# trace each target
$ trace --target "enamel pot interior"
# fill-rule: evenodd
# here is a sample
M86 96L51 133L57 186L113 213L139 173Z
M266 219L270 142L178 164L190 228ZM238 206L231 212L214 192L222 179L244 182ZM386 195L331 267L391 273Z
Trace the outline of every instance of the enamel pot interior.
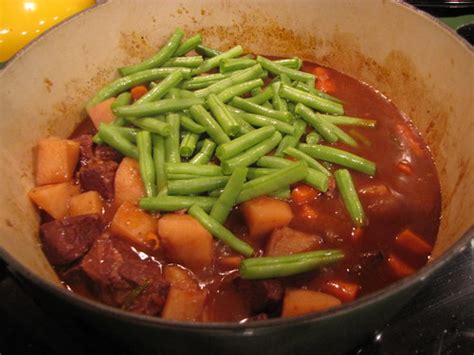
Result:
M388 1L339 1L336 7L331 1L284 0L277 2L264 0L239 2L206 0L200 1L165 2L124 0L109 2L77 16L47 33L14 58L0 74L1 95L0 100L0 161L3 167L0 188L0 252L15 271L38 287L74 305L130 325L184 332L191 335L197 330L206 332L209 337L277 334L284 327L299 327L303 330L313 325L371 307L372 313L383 312L387 299L400 308L404 300L415 292L416 286L447 259L456 253L472 236L474 201L474 119L472 78L474 73L473 49L452 32L424 14L406 5ZM178 25L189 34L199 32L203 34L206 44L223 49L239 43L250 52L279 56L295 56L335 68L378 89L411 118L432 150L441 182L442 203L442 221L432 261L418 273L382 291L335 310L318 315L311 315L291 320L272 320L251 327L239 325L205 325L167 322L159 319L133 315L85 300L65 290L42 253L38 240L38 215L26 195L33 184L33 148L39 139L48 135L67 136L85 116L84 103L101 86L117 76L115 68L137 61L153 53ZM362 318L354 317L354 321L363 323ZM365 327L375 327L376 323L368 323ZM463 237L471 227L471 235ZM304 337L295 341L305 342Z

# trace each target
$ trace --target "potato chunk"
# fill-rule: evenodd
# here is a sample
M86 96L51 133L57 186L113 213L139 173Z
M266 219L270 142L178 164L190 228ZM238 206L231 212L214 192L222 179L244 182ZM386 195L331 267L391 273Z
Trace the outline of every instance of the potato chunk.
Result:
M282 317L288 317L297 316L309 313L321 311L338 306L342 302L337 298L321 292L299 289L287 289L285 295L283 302Z
M53 184L35 187L29 193L30 199L40 208L44 210L55 219L61 219L67 215L70 202L72 197L79 194L80 192L79 186L74 184L71 182L64 182L66 183Z
M245 220L249 230L249 235L252 237L261 237L271 232L276 228L287 226L293 218L293 214L290 206L287 202L263 196L248 201L242 204L242 209Z
M73 196L70 201L69 208L69 215L74 216L90 214L95 214L102 215L103 203L102 199L100 195L97 191L87 191L89 192L82 193L78 195Z
M160 219L158 223L158 232L163 243L165 254L173 261L181 264L193 270L199 270L212 264L214 253L214 247L212 235L196 220L190 215L167 214Z
M36 184L39 185L53 184L71 181L73 177L75 169L79 159L80 149L79 143L75 141L65 139L61 139L54 137L50 137L39 141L37 148L36 171Z
M120 164L115 175L115 202L118 206L127 201L132 203L137 204L140 198L144 197L144 189L139 170L138 162L131 158L125 157Z
M301 232L288 227L282 227L274 230L270 237L266 245L265 256L275 256L292 255L290 254L305 252L317 249L322 242L322 238L314 235Z

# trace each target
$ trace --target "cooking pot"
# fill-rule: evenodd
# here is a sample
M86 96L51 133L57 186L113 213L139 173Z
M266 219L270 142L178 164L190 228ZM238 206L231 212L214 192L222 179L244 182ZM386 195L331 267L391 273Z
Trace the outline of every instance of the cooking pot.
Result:
M74 313L102 331L108 333L138 352L180 353L262 353L277 354L300 353L335 353L344 351L388 320L422 287L428 277L462 249L474 235L474 118L473 99L474 55L471 47L440 23L411 7L398 2L373 0L359 1L262 0L256 1L205 0L161 1L142 1L124 0L110 2L78 15L41 37L15 57L0 74L1 97L0 142L0 162L2 166L2 183L0 187L0 253L12 271L44 302ZM41 250L37 234L39 217L26 194L33 185L33 147L40 138L49 135L68 136L79 122L85 118L84 103L96 90L116 76L116 68L137 61L153 53L178 25L189 34L201 32L206 45L224 49L240 43L250 52L278 56L295 56L332 67L377 88L413 120L433 153L441 183L442 201L442 221L431 261L417 273L373 294L326 312L289 319L275 319L247 324L221 323L204 324L177 322L132 314L91 301L70 292L62 286Z

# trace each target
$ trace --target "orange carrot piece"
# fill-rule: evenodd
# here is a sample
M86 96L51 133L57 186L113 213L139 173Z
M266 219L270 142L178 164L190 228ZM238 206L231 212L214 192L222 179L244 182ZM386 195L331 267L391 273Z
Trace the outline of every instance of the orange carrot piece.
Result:
M131 95L134 101L138 100L139 99L147 93L148 91L147 87L143 85L139 85L134 87L131 89Z
M396 127L398 131L403 138L410 147L416 156L421 157L424 155L424 151L422 146L420 144L416 139L415 134L405 125L401 124L397 124Z
M115 100L115 98L110 98L92 107L87 109L88 114L97 130L101 122L106 124L111 122L115 119L115 115L112 111L111 105Z
M320 194L317 190L310 186L305 184L300 184L292 190L291 194L291 198L294 203L301 204L306 203L312 200Z
M414 273L416 271L413 268L404 262L399 258L393 254L389 254L388 257L387 261L388 265L391 270L396 276L400 278L408 276Z
M304 219L310 219L308 220L316 219L318 216L318 214L314 208L307 204L303 204L305 205L302 205L298 213L299 217L303 218Z
M317 77L319 81L320 80L324 81L329 79L329 74L327 70L325 68L321 67L315 67L313 70L313 75L314 73Z
M282 314L282 318L288 317L297 316L309 313L327 310L327 309L335 307L341 304L340 300L334 296L319 292L309 290L297 289L286 289L285 296L283 301Z
M396 244L416 254L423 255L429 255L432 249L432 246L425 241L419 236L413 232L409 229L406 229L397 236L395 240Z
M336 297L343 302L348 302L354 300L357 296L360 289L360 285L340 280L331 280L326 283L322 288L323 292L330 294Z
M227 269L238 269L242 260L243 259L239 256L224 256L218 259L219 264Z
M412 169L410 165L406 162L405 161L401 161L397 163L397 168L403 173L407 175L411 175L412 173Z
M354 241L359 241L362 237L364 233L364 232L363 228L357 227L353 229L352 233L352 237Z
M328 79L326 80L318 80L316 83L316 88L321 91L328 93L334 93L336 90L336 86L333 80Z

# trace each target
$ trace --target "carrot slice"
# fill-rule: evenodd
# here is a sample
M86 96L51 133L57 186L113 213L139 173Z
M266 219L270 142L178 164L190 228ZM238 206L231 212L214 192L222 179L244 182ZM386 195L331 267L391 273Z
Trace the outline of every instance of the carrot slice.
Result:
M412 173L412 169L410 165L406 162L405 161L401 161L397 163L397 168L403 173L407 175L411 175Z
M396 244L416 254L423 255L427 255L432 251L432 246L425 241L419 236L410 230L410 229L406 229L397 236L395 240Z
M220 258L219 257L218 261L220 265L227 269L238 269L242 260L243 259L239 256L224 256Z
M292 201L298 204L302 204L308 202L313 199L320 194L317 190L310 186L305 184L300 184L292 190L291 195L291 197Z
M329 93L332 93L336 91L336 86L333 80L327 79L329 80L318 80L316 84L316 88L321 91Z
M360 289L360 285L340 280L330 280L323 286L322 291L326 293L330 294L336 297L343 302L348 302L354 300L357 296Z
M391 270L396 276L400 278L405 277L414 273L416 271L413 268L404 262L399 258L393 254L389 254L388 257L387 261L388 265Z
M321 67L316 67L313 69L313 73L317 76L318 80L324 81L329 79L329 74L327 70L325 68Z
M309 205L305 204L301 206L301 208L298 214L300 218L307 219L315 219L318 217L318 213Z
M116 118L112 110L111 105L115 100L114 96L92 107L87 109L88 114L97 130L101 122L102 123L109 123L111 122Z
M147 87L143 85L139 85L134 87L131 89L131 95L134 101L138 100L139 99L147 93L148 91Z
M421 158L424 154L424 151L422 146L420 144L416 139L415 135L406 125L398 124L396 127L399 133L404 139L406 143L407 143L414 153L416 155Z
M352 237L354 241L356 241L360 240L364 233L364 232L363 228L357 227L353 229L352 233Z

